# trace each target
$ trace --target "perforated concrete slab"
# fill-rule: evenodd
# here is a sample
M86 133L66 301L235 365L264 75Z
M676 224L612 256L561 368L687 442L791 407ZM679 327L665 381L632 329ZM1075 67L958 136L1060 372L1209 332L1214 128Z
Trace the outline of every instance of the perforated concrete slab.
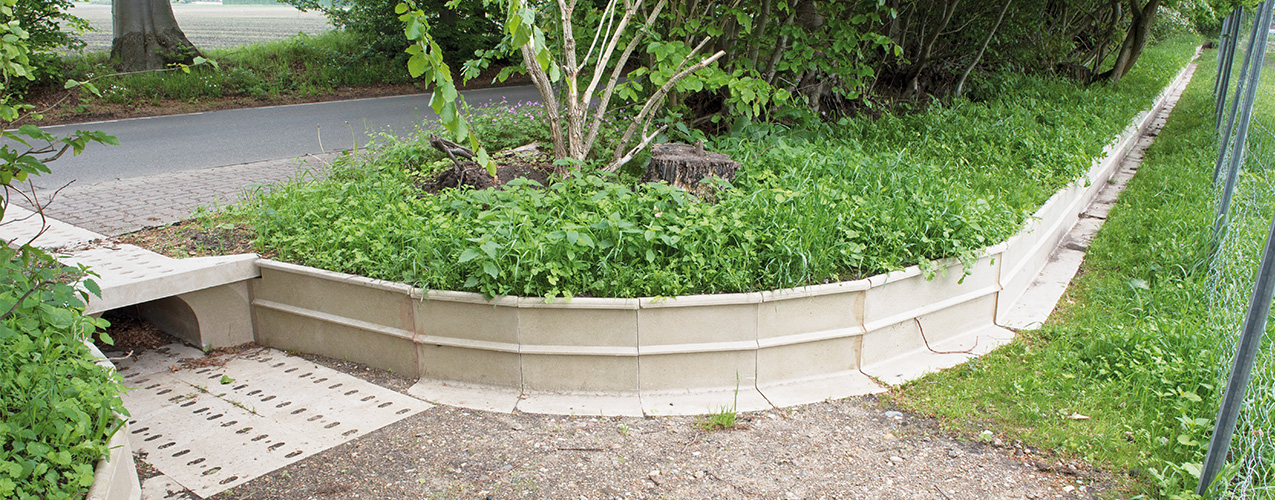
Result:
M201 497L210 496L429 408L430 404L276 350L262 349L222 357L225 365L196 368L180 368L182 358L202 357L202 352L186 346L171 345L117 362L127 385L135 388L124 395L124 401L132 416L130 435L137 450L146 454L146 460L170 478Z

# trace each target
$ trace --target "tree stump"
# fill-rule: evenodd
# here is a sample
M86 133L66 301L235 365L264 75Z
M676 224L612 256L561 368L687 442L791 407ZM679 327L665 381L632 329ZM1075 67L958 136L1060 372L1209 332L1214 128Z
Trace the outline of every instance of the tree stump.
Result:
M704 151L702 143L693 146L679 143L654 144L651 148L651 157L642 181L649 182L663 180L674 186L684 189L702 198L709 198L715 191L711 184L700 182L707 177L715 176L727 181L733 180L740 163L721 153Z

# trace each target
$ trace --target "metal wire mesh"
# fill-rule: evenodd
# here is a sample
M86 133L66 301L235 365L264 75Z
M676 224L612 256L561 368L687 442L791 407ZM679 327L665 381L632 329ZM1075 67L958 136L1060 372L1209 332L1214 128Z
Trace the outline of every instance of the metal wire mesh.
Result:
M1234 48L1229 66L1226 61L1226 37L1220 46L1218 78L1214 88L1218 93L1219 169L1214 217L1219 217L1216 248L1210 265L1209 296L1211 333L1216 336L1219 355L1218 387L1225 387L1230 378L1242 328L1249 313L1256 277L1275 213L1275 60L1271 56L1273 44L1261 44L1260 21L1253 11L1245 11L1231 20ZM1251 377L1247 384L1226 458L1227 466L1211 491L1219 498L1275 498L1275 420L1275 346L1272 341L1274 328L1268 320L1265 334L1259 343ZM1256 85L1248 122L1246 142L1239 137L1245 115L1245 87ZM1229 167L1238 153L1240 160L1232 182L1228 182ZM1265 59L1258 57L1259 51L1268 54Z

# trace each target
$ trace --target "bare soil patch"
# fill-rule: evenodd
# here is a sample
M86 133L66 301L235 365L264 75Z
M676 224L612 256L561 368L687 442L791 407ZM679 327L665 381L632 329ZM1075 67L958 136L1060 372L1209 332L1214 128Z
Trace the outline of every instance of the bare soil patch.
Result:
M167 225L149 228L126 234L113 238L116 242L135 245L172 258L215 256L257 252L254 242L255 234L253 227L247 224L237 223L206 224L191 220L186 220ZM262 255L268 258L273 256L270 251Z
M552 154L540 152L536 144L524 146L525 150L512 150L497 152L491 156L498 164L495 179L483 167L472 161L462 161L454 168L441 171L434 177L425 179L417 185L423 193L436 194L444 189L465 186L475 189L485 189L498 188L516 179L522 179L535 182L542 186L548 186L555 174L554 158Z

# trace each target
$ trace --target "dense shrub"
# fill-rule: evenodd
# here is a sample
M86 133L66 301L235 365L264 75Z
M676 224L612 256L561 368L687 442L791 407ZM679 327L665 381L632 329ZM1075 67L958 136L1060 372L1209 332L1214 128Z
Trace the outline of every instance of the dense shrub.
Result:
M83 270L65 270L44 252L28 247L17 251L0 245L0 337L0 498L56 500L78 498L92 485L96 462L108 454L107 439L123 425L116 414L125 412L119 396L121 389L118 376L96 364L85 342L106 322L82 315L86 295L71 286Z
M284 2L305 10L318 10L324 13L333 25L356 36L364 48L361 57L399 58L399 68L403 68L406 60L404 52L409 43L403 31L403 24L395 13L395 6L402 0L283 0ZM446 0L423 0L416 3L434 18L432 34L451 64L455 66L474 56L475 50L486 50L496 46L501 37L501 25L497 19L489 16L482 0L461 0L455 10L446 7Z

